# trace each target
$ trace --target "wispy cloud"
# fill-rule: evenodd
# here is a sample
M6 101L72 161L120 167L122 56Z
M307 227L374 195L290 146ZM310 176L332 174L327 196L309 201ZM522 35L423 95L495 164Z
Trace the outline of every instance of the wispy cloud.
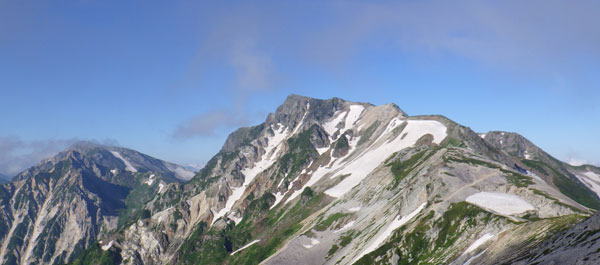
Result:
M261 19L261 13L251 5L242 5L235 8L225 10L229 15L221 16L216 13L210 14L212 26L202 44L191 68L196 76L199 76L201 84L203 79L207 79L210 71L215 66L209 64L215 61L231 71L234 79L222 91L229 96L226 109L210 109L180 123L172 134L173 138L181 140L196 137L214 136L220 129L230 129L248 124L249 118L247 111L250 98L265 94L275 90L278 74L272 56L265 45L266 39L263 31L267 28Z
M382 45L394 45L401 51L417 52L438 55L453 54L493 65L531 71L546 70L551 71L566 70L565 63L572 65L588 56L596 57L600 56L600 30L597 26L600 22L600 17L596 15L600 7L600 2L588 0L574 2L565 0L501 1L482 1L462 0L452 1L427 0L423 1L379 1L371 2L349 1L338 1L332 7L335 23L310 41L314 45L311 49L319 59L345 59L360 51L360 46L372 40L378 41Z
M464 59L482 67L494 68L509 77L528 78L535 76L544 82L546 88L575 97L567 100L590 103L600 97L594 88L600 86L589 69L600 66L600 18L597 14L600 9L600 2L593 0L569 1L565 0L491 1L458 0L454 1L435 0L413 1L345 1L323 1L318 3L265 1L261 5L240 3L205 10L202 23L209 26L203 36L194 74L205 77L215 61L225 65L233 73L233 81L225 90L231 96L232 113L244 113L251 97L265 95L279 87L287 87L284 81L304 77L289 65L302 69L317 69L322 72L332 71L343 78L353 74L342 70L358 57L380 49L420 60L446 60L448 56ZM214 109L195 118L206 116L215 117ZM222 126L230 125L230 121L222 120ZM578 104L594 107L598 104Z
M232 127L238 127L247 123L246 119L240 116L240 114L229 110L216 110L200 114L180 124L174 132L172 136L176 139L187 139L195 137L210 136L214 136L219 129L224 129Z
M77 139L53 140L44 140L26 141L14 136L10 136L6 137L0 137L0 159L0 172L11 176L16 174L28 167L33 165L38 162L53 155L62 150L69 145L77 141Z
M76 138L66 139L30 140L32 141L27 141L15 136L0 136L0 172L9 176L15 175L27 168L34 165L44 159L49 158L76 142L81 140ZM117 141L112 139L107 139L103 140L89 140L101 144L116 146L119 145Z

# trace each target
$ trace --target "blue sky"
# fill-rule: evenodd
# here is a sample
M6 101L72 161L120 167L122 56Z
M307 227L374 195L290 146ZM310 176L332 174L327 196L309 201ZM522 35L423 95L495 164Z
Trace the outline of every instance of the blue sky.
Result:
M560 159L600 163L600 16L600 2L591 0L573 1L544 0L518 1L315 1L7 1L0 1L0 172L11 174L81 138L129 147L160 158L184 164L204 162L217 152L229 132L238 127L259 123L291 93L321 98L337 97L376 104L396 103L409 114L442 114L477 131L500 130L519 132Z

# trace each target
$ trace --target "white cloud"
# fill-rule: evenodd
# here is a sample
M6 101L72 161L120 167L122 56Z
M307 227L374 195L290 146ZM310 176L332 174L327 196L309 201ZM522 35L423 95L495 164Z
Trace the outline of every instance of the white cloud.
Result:
M200 114L180 124L174 132L173 137L177 139L186 139L201 136L213 136L218 129L238 127L247 123L246 119L242 117L234 111L222 110L216 110Z

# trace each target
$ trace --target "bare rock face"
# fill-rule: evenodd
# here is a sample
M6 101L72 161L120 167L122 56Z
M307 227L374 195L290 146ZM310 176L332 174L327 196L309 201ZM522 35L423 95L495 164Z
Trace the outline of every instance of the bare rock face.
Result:
M60 232L58 242L74 239L85 243L61 243L62 255L48 248L29 247L30 243L21 243L21 248L9 248L10 240L1 248L5 263L43 260L46 254L54 258L43 263L63 261L96 264L109 260L116 264L490 264L525 257L539 243L583 220L600 207L600 200L594 190L596 182L600 185L600 171L594 168L569 166L555 159L519 135L497 132L481 135L442 116L409 116L394 104L377 106L334 98L325 100L292 95L260 125L238 129L229 136L222 148L189 182L180 183L173 169L157 174L154 170L163 170L159 163L146 163L143 155L130 155L124 150L111 149L104 152L82 152L70 155L86 173L69 168L62 176L70 175L74 180L68 187L79 187L74 195L87 197L61 201L70 210L44 210L44 198L54 196L58 181L66 177L25 177L21 180L45 180L26 190L36 201L29 212L70 212L61 224L70 229L66 232ZM25 238L46 236L42 231L51 221L27 216L42 229L26 228ZM12 205L20 188L16 183L2 186L8 198L1 203L16 209L24 209ZM40 176L57 166L44 164L26 174ZM9 234L19 230L10 220L5 238L18 238ZM25 218L11 210L4 212L7 220ZM122 186L126 199L107 195ZM96 225L78 225L72 215ZM124 174L111 174L113 167ZM95 176L93 184L86 177ZM45 253L40 256L23 253Z
M0 235L2 242L0 249L0 263L5 264L62 264L69 261L83 250L94 245L98 234L116 228L118 216L124 216L119 212L127 207L125 200L132 190L136 190L139 186L156 189L161 185L178 181L177 176L183 172L169 171L168 167L179 168L179 166L152 158L126 148L109 147L83 142L76 144L65 151L19 174L14 182L1 186L2 224Z

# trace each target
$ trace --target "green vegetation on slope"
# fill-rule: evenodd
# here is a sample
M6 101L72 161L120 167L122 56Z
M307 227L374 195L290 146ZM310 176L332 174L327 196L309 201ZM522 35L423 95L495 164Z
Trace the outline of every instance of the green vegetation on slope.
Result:
M307 187L302 193L297 203L290 208L268 210L273 199L271 194L265 195L250 202L249 211L245 213L243 220L237 225L231 222L222 230L207 228L206 224L199 225L191 236L185 241L180 249L178 264L257 264L272 255L286 240L297 232L302 227L300 222L328 203L322 199L326 197L321 193L316 193ZM233 255L229 254L253 240L259 238L259 242Z
M310 162L310 159L318 156L318 153L314 147L310 140L311 135L316 125L312 125L314 126L298 134L297 136L289 138L287 141L289 150L286 154L282 156L279 162L282 168L288 171L288 176L295 176L306 164Z
M523 160L522 162L529 167L534 169L543 174L549 176L551 172L553 178L553 182L558 188L561 192L582 205L593 209L600 210L600 200L597 195L582 184L575 181L566 176L557 170L553 168L542 162L531 160Z
M519 173L504 169L498 165L493 163L477 159L465 157L459 157L450 155L444 157L444 161L447 162L465 163L468 164L481 166L499 170L503 173L508 182L518 187L527 187L534 184L533 178Z
M446 263L449 259L448 254L448 249L452 247L460 236L467 232L471 232L479 226L487 224L494 218L502 218L486 211L478 207L465 202L453 203L449 208L439 219L433 220L434 212L430 212L425 216L420 219L414 229L405 233L405 226L398 229L386 243L374 251L364 256L355 263L367 265L378 264L387 264L390 257L385 256L389 253L392 252L399 256L399 264L405 265L414 264L441 264ZM436 235L433 239L430 235Z
M394 177L393 187L396 187L400 181L407 177L410 172L411 172L432 155L434 151L429 150L424 150L414 154L409 158L404 160L398 159L391 162L386 162L386 166L390 166Z
M98 244L94 244L82 253L73 261L68 264L73 265L112 265L121 263L121 257L119 253L111 250L107 251L103 251Z

